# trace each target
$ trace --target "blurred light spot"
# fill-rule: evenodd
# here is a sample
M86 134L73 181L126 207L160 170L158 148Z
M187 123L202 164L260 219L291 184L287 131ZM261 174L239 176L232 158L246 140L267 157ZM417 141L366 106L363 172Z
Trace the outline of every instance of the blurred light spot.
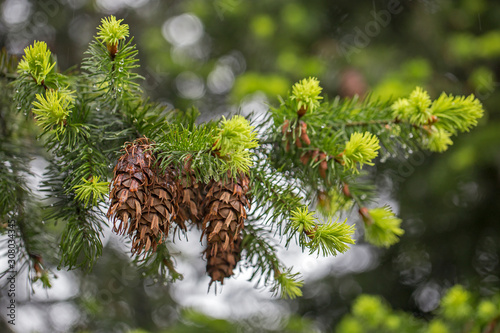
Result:
M459 83L460 81L455 74L448 72L443 75L452 82L455 83Z
M410 249L399 254L394 261L395 269L399 271L401 282L406 285L416 285L418 284L428 277L431 272L432 266L429 255L425 250L414 247Z
M275 30L275 26L274 21L270 16L266 15L257 15L251 22L251 28L254 35L260 38L266 38L274 34Z
M77 279L72 272L62 271L57 273L57 281L52 281L54 282L52 288L46 290L39 284L35 284L34 286L35 294L31 297L35 300L44 300L59 301L66 300L77 295L79 291L79 287L77 283Z
M3 3L2 8L2 18L4 22L8 25L15 25L23 22L27 20L30 14L31 10L31 5L28 1L24 0L8 0Z
M426 229L426 224L420 219L407 219L403 221L404 225L404 228L406 236L410 235L414 237L422 236Z
M248 281L252 273L252 270L243 268L240 274L227 280L224 285L213 285L207 294L207 288L210 278L206 274L204 267L201 263L201 258L199 258L199 252L202 247L197 245L193 246L184 242L183 248L187 248L191 246L198 252L190 256L191 262L185 261L178 261L178 270L182 272L185 278L181 281L177 281L174 288L170 288L170 293L175 302L185 307L193 308L194 310L201 311L210 316L235 320L252 317L259 318L266 314L265 310L270 312L268 317L272 317L276 314L286 315L283 304L273 301L270 293L254 288L254 285ZM265 308L264 304L270 306Z
M481 239L476 249L476 252L473 261L473 265L475 269L480 275L484 276L494 272L497 268L499 263L499 259L498 252L499 247L497 243L493 237L486 236Z
M360 285L353 279L352 278L348 278L340 284L339 289L339 294L342 299L346 300L350 300L354 298L359 295L362 291L362 289Z
M149 0L126 0L124 1L129 7L134 8L138 8L143 6L149 2Z
M463 197L464 201L472 203L477 202L480 198L479 186L478 184L474 182L470 182L464 183L460 182L458 185L461 197Z
M268 108L268 102L267 98L265 94L261 92L257 92L244 98L240 105L241 109L241 114L244 116L248 115L251 113L258 114L267 112Z
M176 46L172 49L171 53L172 59L176 64L189 66L193 62L190 60L195 60L204 62L208 59L210 49L208 45L200 43L190 45Z
M263 302L258 305L259 316L259 320L254 322L255 326L271 331L279 331L282 327L283 309L279 308L268 302Z
M96 2L95 3L98 9L104 12L115 12L125 7L138 8L143 6L149 2L149 0L96 0Z
M43 180L43 176L49 163L45 159L41 157L37 156L30 161L30 173L25 175L27 183L31 189L35 192L33 193L43 198L47 196L47 193L40 190L40 186Z
M207 84L209 89L214 93L218 94L222 94L228 92L232 88L235 79L232 71L229 67L225 66L218 66L208 75Z
M177 89L182 97L190 99L197 99L202 97L205 93L205 88L203 80L199 76L192 72L187 72L187 71L178 75L175 80Z
M352 273L359 273L363 272L368 271L378 266L378 256L371 246L363 244L351 247L350 250L336 257L332 261L333 264L331 270L335 275L342 275Z
M71 8L74 9L78 9L82 7L86 4L87 4L88 0L66 0L66 1Z
M291 52L285 51L280 53L277 59L277 64L280 69L286 71L295 71L300 64L300 60L299 59L294 52Z
M151 316L154 323L160 328L166 328L173 325L179 318L178 314L177 309L170 305L164 305L155 308Z
M415 301L418 307L424 312L429 312L435 310L439 305L441 296L440 295L440 289L438 285L434 283L429 283L417 289L414 294Z
M164 38L172 44L177 46L190 45L195 43L202 37L203 33L203 26L200 20L195 15L191 14L183 14L169 19L162 25L162 34Z
M23 320L16 320L15 324L16 332L48 332L48 326L46 320L46 312L34 305L28 304L26 305L19 305L17 311L22 317L20 318L26 318Z
M298 29L302 28L303 24L307 19L307 11L302 7L294 3L290 3L283 7L281 14L282 19L287 25L289 27Z
M95 4L100 11L109 12L114 12L122 8L126 5L124 0L96 0Z
M79 312L75 305L71 303L67 302L62 302L54 304L50 308L49 313L51 321L56 329L61 332L69 332L71 327L75 325L80 317Z
M229 66L234 74L236 75L240 74L244 72L246 68L246 62L244 57L241 52L237 51L233 51L228 55L226 55L220 58L218 62L220 65Z
M494 253L484 252L481 252L477 253L475 258L473 264L477 272L483 275L484 275L495 270L497 266L499 261L498 259L498 255Z
M89 15L83 14L84 15L79 15L72 19L69 25L68 32L70 38L76 42L81 45L87 45L92 38L95 28L94 23Z

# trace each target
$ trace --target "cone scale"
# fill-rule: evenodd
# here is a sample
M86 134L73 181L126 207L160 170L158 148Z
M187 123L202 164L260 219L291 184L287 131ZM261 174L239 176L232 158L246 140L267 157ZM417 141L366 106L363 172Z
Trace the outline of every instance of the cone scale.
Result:
M246 194L248 191L249 180L247 176L241 176L236 179L231 179L228 181L213 181L209 184L204 206L206 214L203 223L203 234L206 238L207 244L204 254L207 260L207 265L206 270L211 279L210 285L217 280L223 284L225 278L232 276L237 263L240 259L242 236L242 231L244 227L244 221L247 217L246 210L250 208L250 204Z

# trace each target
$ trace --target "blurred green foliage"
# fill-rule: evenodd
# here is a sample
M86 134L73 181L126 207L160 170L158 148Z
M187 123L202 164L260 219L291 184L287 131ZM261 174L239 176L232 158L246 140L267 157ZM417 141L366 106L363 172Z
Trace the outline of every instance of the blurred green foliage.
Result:
M440 307L436 312L436 317L429 321L422 320L404 312L394 310L386 304L385 300L377 296L369 295L361 295L354 301L351 313L345 316L336 328L336 332L341 333L376 332L437 333L460 332L498 332L500 328L497 324L500 314L500 294L479 300L473 298L471 293L459 284L448 290L441 301Z

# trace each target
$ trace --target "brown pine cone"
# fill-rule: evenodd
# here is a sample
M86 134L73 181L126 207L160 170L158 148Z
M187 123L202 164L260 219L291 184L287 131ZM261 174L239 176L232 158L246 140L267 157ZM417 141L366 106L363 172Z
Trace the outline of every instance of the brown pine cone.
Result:
M206 214L203 224L203 235L205 235L207 240L207 247L204 253L207 260L207 272L211 278L211 283L218 280L222 285L225 278L233 275L233 270L240 258L242 235L242 231L246 217L246 209L250 209L250 204L247 196L249 181L248 176L242 176L238 178L226 181L212 181L208 187L208 192L205 199Z

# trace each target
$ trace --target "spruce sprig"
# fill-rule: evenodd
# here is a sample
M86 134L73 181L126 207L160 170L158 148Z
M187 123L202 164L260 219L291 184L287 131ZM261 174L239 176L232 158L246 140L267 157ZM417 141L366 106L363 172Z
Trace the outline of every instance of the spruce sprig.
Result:
M329 221L318 225L316 229L310 235L311 240L308 245L311 254L316 252L321 253L325 256L335 256L339 253L345 253L349 248L349 244L356 244L352 238L355 230L355 227L346 223L347 221L340 223L331 220Z
M301 288L304 283L300 277L300 273L292 273L291 268L283 272L276 273L276 282L271 289L271 293L272 291L275 296L280 296L281 298L285 298L294 299L302 296L302 292Z
M127 24L120 24L124 19L117 20L115 16L112 15L102 19L101 22L102 23L98 28L98 38L105 44L106 44L108 49L111 54L116 54L116 49L119 42L129 36L129 28Z
M385 206L380 208L376 208L368 210L368 214L362 214L365 222L365 239L376 246L388 247L394 244L398 241L398 237L402 235L405 232L400 227L402 220L396 217L395 215L388 206Z
M359 172L355 163L359 163L360 169L362 168L363 164L374 165L372 161L378 155L378 151L380 147L379 140L376 136L369 132L360 133L356 132L351 135L349 140L346 144L342 157L344 164L347 169L351 169L353 172L357 173Z
M51 62L51 53L46 43L39 41L35 41L34 44L29 46L24 49L24 55L20 62L19 61L17 72L21 75L30 75L35 80L36 84L40 85L44 85L46 79L53 70L55 66L55 62Z
M313 233L316 226L315 218L314 216L314 212L309 212L308 207L299 207L299 208L291 212L291 218L290 218L292 226L299 234L305 233L309 234Z
M223 116L214 138L213 150L226 161L228 170L232 175L236 175L241 172L246 174L252 164L252 154L250 150L259 146L256 138L257 134L254 130L254 127L250 125L249 121L241 116L237 115L228 120Z
M319 84L319 81L313 77L309 77L311 78L301 80L292 87L292 91L290 97L291 100L295 102L296 106L296 111L303 115L306 111L313 112L320 105L320 101L324 97L320 96L322 89Z
M39 94L36 95L36 100L33 104L33 112L38 123L45 133L52 131L56 133L56 135L65 131L66 120L70 113L74 102L74 92L66 89L54 90L50 89L46 91L45 95Z
M453 135L455 135L459 132L467 132L473 127L477 125L479 119L483 116L484 112L481 102L472 95L466 96L454 96L443 93L440 97L433 102L430 111L438 120L435 124L436 127L447 131Z
M82 184L73 186L76 194L76 199L84 202L85 206L88 207L90 202L92 206L97 206L99 202L104 200L108 193L109 189L109 182L100 182L100 176L91 176L93 177L89 180L82 178Z

